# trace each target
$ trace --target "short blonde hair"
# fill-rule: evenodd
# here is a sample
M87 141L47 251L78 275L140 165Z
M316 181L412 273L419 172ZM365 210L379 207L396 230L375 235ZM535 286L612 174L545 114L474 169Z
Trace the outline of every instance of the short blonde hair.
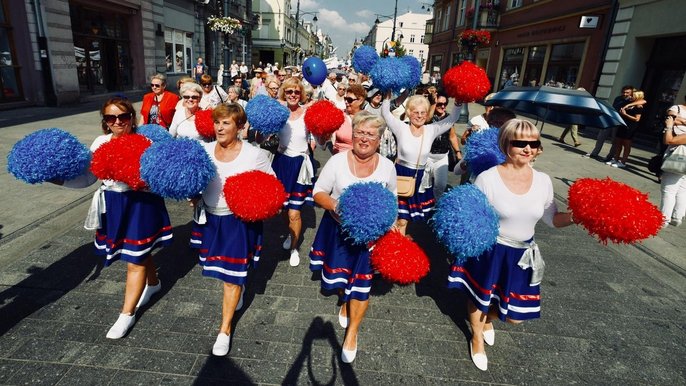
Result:
M427 112L427 114L430 107L430 103L428 99L422 95L413 95L408 98L406 103L406 107L408 111L413 111L416 107L421 105L422 107L423 105Z
M297 77L292 77L285 80L284 81L279 91L278 96L279 100L285 101L285 93L284 91L288 88L296 88L300 90L300 102L305 102L307 97L305 94L303 84Z
M643 91L639 90L634 90L632 94L633 99L634 101L643 100L645 97L645 95Z
M361 111L353 116L352 125L354 130L360 126L366 124L371 124L377 128L378 132L378 136L381 137L386 127L386 123L384 119L380 116L371 113L367 111Z
M538 138L540 134L538 129L534 124L529 121L515 118L507 121L500 129L498 143L500 150L505 154L507 154L510 141L519 137L530 136Z

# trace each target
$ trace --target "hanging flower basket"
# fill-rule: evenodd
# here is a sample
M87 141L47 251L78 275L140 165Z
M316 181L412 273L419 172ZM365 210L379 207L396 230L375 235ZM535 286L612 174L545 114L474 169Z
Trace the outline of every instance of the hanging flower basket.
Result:
M458 38L460 42L463 46L487 46L490 42L491 36L489 32L484 30L476 30L468 29L461 32Z
M241 29L242 25L240 21L237 19L229 17L222 17L210 16L207 21L208 26L210 30L223 32L229 34L233 34L236 30Z

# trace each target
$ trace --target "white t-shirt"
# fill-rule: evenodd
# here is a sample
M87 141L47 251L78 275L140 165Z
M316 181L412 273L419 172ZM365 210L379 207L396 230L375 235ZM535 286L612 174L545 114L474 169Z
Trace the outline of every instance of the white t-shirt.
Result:
M382 115L388 127L396 137L398 152L398 160L404 164L416 169L417 161L420 169L423 168L427 161L433 141L439 136L448 131L459 118L459 106L455 106L452 112L447 118L432 124L424 124L423 136L415 137L412 133L408 125L397 118L390 111L390 101L387 99L382 102Z
M187 118L185 112L185 107L180 109L176 110L171 124L169 128L169 133L174 137L183 137L195 139L204 142L205 138L199 134L196 128L194 119L192 120Z
M686 119L686 108L682 108L682 106L678 105L674 105L669 108L668 111L671 111L675 113L679 118ZM674 135L677 135L686 134L686 125L676 125L676 123L673 127Z
M304 112L300 117L294 120L289 119L279 133L279 152L289 154L304 154L308 152L307 136L307 132L304 120Z
M217 174L214 179L210 182L203 192L203 200L207 206L220 209L225 209L228 207L223 193L224 183L228 177L244 172L252 170L259 170L274 175L274 172L271 167L271 163L264 151L243 141L239 155L232 162L223 162L218 160L215 156L215 149L218 143L214 141L209 143L203 143L203 146L209 155L217 170ZM257 199L254 197L245 197L245 199Z
M320 192L328 193L334 199L338 199L344 190L353 183L362 182L379 182L390 191L397 195L397 178L394 164L386 158L378 155L378 165L372 174L368 177L360 178L354 176L350 169L348 162L348 150L334 155L330 158L322 169L313 190L313 196Z
M499 174L498 167L495 166L479 174L474 183L485 195L490 203L494 208L499 217L499 235L519 241L527 241L533 237L536 223L541 219L548 225L553 227L553 217L557 212L557 207L554 200L552 183L549 176L533 169L533 177L532 184L528 192L521 195L513 193L508 189Z

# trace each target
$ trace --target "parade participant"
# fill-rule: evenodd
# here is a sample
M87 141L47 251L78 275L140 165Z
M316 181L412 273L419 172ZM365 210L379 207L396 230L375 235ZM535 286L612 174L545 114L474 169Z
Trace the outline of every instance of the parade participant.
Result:
M219 86L213 84L213 80L211 75L205 74L200 77L200 85L202 89L202 97L199 103L200 109L213 109L218 105L226 103L228 99L227 93Z
M431 146L435 138L448 131L459 117L459 110L460 106L456 103L450 116L436 123L430 124L425 124L429 107L428 99L420 95L413 95L407 99L407 109L410 120L408 125L393 115L390 110L390 92L386 98L382 104L382 114L389 128L397 139L398 157L395 167L398 176L405 176L414 177L414 191L410 197L399 197L399 215L397 226L400 232L405 234L408 220L418 221L429 218L435 204L434 195L427 178L424 182L424 168L428 158Z
M195 125L195 113L200 110L199 103L203 92L201 87L196 83L183 83L180 93L184 102L184 108L176 111L169 130L170 134L175 137L186 137L201 140L205 140L198 132Z
M139 125L148 124L156 124L168 128L172 121L179 98L178 96L171 92L166 90L166 76L162 74L155 74L150 79L150 85L152 92L144 95L141 110L141 115Z
M177 111L184 108L184 100L181 96L181 88L183 84L188 83L196 83L194 78L187 76L186 76L179 78L176 83L178 93L179 91L178 100L175 110Z
M216 278L224 282L223 289L222 316L218 335L212 350L213 355L224 356L229 352L234 312L240 309L249 265L258 263L261 246L262 230L262 222L245 222L237 218L228 206L223 193L224 183L228 177L251 170L258 170L274 175L266 154L258 148L245 143L238 138L238 134L248 120L242 107L236 104L218 106L212 113L217 140L203 145L216 167L218 173L202 193L202 199L192 201L196 208L195 223L190 244L200 250L199 258L203 276Z
M321 220L310 255L310 267L311 271L322 270L321 288L325 291L338 291L342 304L339 314L339 322L343 328L347 328L343 344L341 357L343 362L349 363L354 360L357 352L359 328L369 303L369 294L373 273L369 259L370 253L366 246L354 245L342 234L336 211L340 195L350 185L359 182L378 182L395 194L396 190L396 173L392 162L377 153L380 137L385 125L383 119L368 112L361 112L353 117L353 146L352 150L339 153L331 157L322 170L313 191L315 202L326 211Z
M120 315L106 335L107 339L118 339L124 337L135 322L135 311L149 301L151 297L161 289L161 283L157 277L156 268L151 256L153 249L171 244L172 236L172 229L164 201L160 196L144 191L133 191L126 183L110 180L104 180L95 197L85 225L87 229L96 229L95 242L96 254L105 255L105 267L120 259L127 262L124 302ZM114 98L107 101L101 109L103 135L97 137L91 146L93 152L113 138L119 138L135 132L135 111L128 99ZM66 187L82 188L90 185L98 179L88 172L81 177L67 181L53 181Z
M352 120L355 115L364 109L366 97L366 90L364 90L363 86L357 84L355 85L351 85L347 90L344 100L346 108L345 109L345 120L343 124L334 134L332 138L333 148L333 154L352 149Z
M499 216L499 233L496 245L479 256L468 260L462 264L454 264L449 279L448 287L462 289L471 300L468 304L468 314L472 332L470 343L471 357L477 368L486 371L488 362L483 343L493 345L495 337L492 321L498 318L514 324L540 317L540 283L542 275L542 260L534 239L534 227L541 218L548 226L563 227L573 224L570 213L558 212L554 200L552 183L549 176L533 169L529 163L537 155L540 145L539 132L535 125L525 120L511 119L501 129L498 140L500 149L506 156L505 162L481 173L476 179L475 184L484 194Z
M311 201L312 178L314 174L311 160L308 155L308 137L304 121L305 108L301 106L305 96L302 84L297 78L293 77L286 80L279 91L279 100L283 101L290 110L290 115L286 124L279 133L279 147L272 163L277 178L281 181L289 195L288 202L284 204L287 211L289 223L289 233L283 244L283 248L290 251L289 265L294 266L299 265L300 259L298 248L302 226L300 211L306 201Z
M440 198L444 192L447 185L449 161L449 152L454 151L458 153L458 158L461 158L461 151L457 144L458 140L453 128L437 137L432 144L426 166L426 170L430 171L432 180L433 191L436 199ZM434 97L436 100L434 114L426 123L433 123L438 122L446 118L450 115L446 110L448 100L446 95L438 95Z

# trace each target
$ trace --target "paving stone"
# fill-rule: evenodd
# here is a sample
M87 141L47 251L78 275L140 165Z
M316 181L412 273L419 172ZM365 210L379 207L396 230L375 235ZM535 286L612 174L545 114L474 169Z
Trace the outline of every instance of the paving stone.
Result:
M91 385L95 386L98 385L109 384L113 379L118 370L93 367L77 366L72 366L69 370L59 381L57 384L58 386L85 385Z
M4 359L0 359L0 384L9 384L9 380L14 374L18 373L25 363L24 361L12 360Z
M22 367L15 371L13 375L7 380L7 384L14 385L54 385L66 374L71 367L71 365L52 363L26 362Z

